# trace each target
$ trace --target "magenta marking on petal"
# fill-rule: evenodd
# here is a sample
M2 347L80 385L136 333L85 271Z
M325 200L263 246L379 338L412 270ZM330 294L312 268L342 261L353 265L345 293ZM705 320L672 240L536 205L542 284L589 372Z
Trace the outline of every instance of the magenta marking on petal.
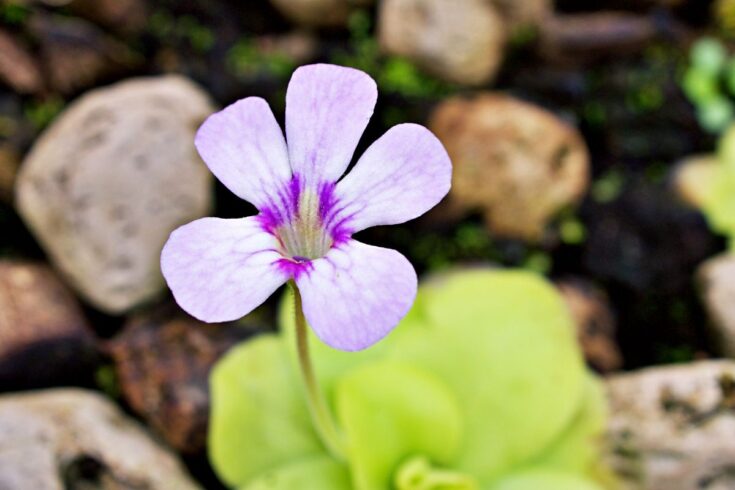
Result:
M276 266L282 271L297 280L301 275L309 273L313 268L312 260L300 257L294 257L294 260L283 258L276 261Z
M319 217L322 223L326 225L329 219L331 219L330 212L335 208L336 198L334 191L336 185L333 181L328 183L321 183L319 190Z
M263 230L272 235L275 235L276 228L280 225L282 221L280 217L277 212L272 208L264 208L256 217Z
M302 186L300 177L298 173L294 173L289 184L289 209L294 217L299 213L299 203Z

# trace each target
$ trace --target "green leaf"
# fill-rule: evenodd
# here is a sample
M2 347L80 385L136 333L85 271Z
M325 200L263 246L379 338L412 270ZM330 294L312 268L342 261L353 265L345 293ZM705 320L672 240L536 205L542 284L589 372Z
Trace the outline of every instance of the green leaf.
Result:
M691 58L692 64L695 68L711 75L718 75L724 67L727 60L727 52L723 44L715 38L705 37L697 41L693 46L691 52Z
M600 486L593 482L572 473L567 473L550 471L537 470L516 474L505 478L495 485L490 487L490 490L604 490Z
M479 269L446 275L423 286L419 294L420 300L416 307L424 315L424 323L417 322L411 336L404 335L396 339L393 352L396 358L421 367L444 381L461 401L465 435L455 469L477 476L482 481L489 481L508 469L537 455L561 434L579 408L585 380L585 369L575 336L575 330L565 304L552 286L536 274L518 271Z
M551 468L582 473L593 473L597 471L597 458L605 427L607 416L607 402L602 384L595 376L589 375L586 383L585 394L582 405L577 413L565 431L531 466Z
M241 490L352 490L348 471L345 466L336 462L327 456L313 458L286 465L271 472L266 472L250 484L241 488Z
M212 404L210 417L209 448L210 459L217 473L230 486L242 486L263 473L307 457L322 454L324 450L313 430L300 387L289 365L287 353L280 338L270 335L265 335L232 349L215 367L210 379Z
M423 456L440 465L450 465L460 443L461 431L461 412L457 401L448 387L435 377L414 367L394 362L378 362L369 364L350 373L341 380L336 391L337 414L349 442L349 463L356 490L389 489L399 463L413 456Z

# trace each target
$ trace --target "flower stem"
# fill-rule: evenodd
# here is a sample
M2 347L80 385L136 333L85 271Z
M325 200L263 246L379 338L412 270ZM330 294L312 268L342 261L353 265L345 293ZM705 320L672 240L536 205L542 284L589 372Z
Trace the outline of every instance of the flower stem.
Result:
M325 446L334 458L341 461L345 459L342 439L322 391L320 389L315 374L309 351L306 320L304 316L301 296L297 286L291 280L290 285L295 297L295 317L297 350L301 374L306 390L307 403L317 432Z

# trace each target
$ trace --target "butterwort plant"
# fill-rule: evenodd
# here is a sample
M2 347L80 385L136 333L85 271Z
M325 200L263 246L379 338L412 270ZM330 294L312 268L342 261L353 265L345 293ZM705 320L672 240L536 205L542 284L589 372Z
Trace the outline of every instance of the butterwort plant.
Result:
M417 275L408 260L397 251L364 244L351 237L355 233L372 226L402 223L422 215L440 201L450 189L451 163L444 147L432 133L418 124L401 124L390 129L365 151L348 174L343 176L373 112L377 97L376 83L363 71L320 63L298 68L292 75L286 95L285 136L264 99L247 97L210 116L199 129L194 145L211 171L230 191L257 207L258 215L239 219L202 218L174 230L162 251L161 268L178 304L191 315L206 322L232 321L248 314L287 281L295 293L296 336L301 370L314 423L326 446L338 457L344 453L340 437L316 381L309 354L306 326L307 322L322 341L335 349L350 351L364 350L386 336L409 311L417 292Z

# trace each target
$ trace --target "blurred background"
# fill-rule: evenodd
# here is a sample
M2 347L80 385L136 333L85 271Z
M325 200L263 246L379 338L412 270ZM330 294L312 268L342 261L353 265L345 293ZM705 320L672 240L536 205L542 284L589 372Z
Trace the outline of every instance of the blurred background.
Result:
M672 450L680 472L707 484L682 488L735 488L712 471L715 452L720 474L732 476L735 465L735 431L726 419L735 415L735 366L728 361L706 361L735 355L735 258L727 252L735 225L735 169L727 130L735 114L735 0L0 0L0 390L6 392L69 385L99 391L172 447L204 488L221 488L204 455L208 407L207 376L212 365L228 348L258 332L275 329L275 298L241 322L206 328L177 310L159 273L158 258L165 239L176 226L203 216L240 217L255 212L213 179L192 148L193 134L206 115L240 98L255 95L266 98L282 124L287 81L297 66L318 61L351 66L368 72L379 84L378 107L356 154L395 123L415 122L428 126L444 143L454 163L453 189L447 199L429 214L410 224L364 231L361 240L401 250L423 275L461 266L483 264L532 270L551 279L571 308L587 364L620 385L618 410L625 410L625 398L655 386L664 409L690 415L693 427L723 422L703 447L704 433L690 432ZM99 481L100 461L80 456L63 471L67 488L129 488L77 483ZM85 442L93 453L111 452L112 436ZM173 454L146 447L141 454L175 466ZM689 388L687 402L666 399L668 385ZM657 485L655 466L646 467L649 488L676 488ZM110 456L114 464L127 465L123 456ZM647 447L628 450L655 452L655 440ZM0 475L13 473L0 462Z

